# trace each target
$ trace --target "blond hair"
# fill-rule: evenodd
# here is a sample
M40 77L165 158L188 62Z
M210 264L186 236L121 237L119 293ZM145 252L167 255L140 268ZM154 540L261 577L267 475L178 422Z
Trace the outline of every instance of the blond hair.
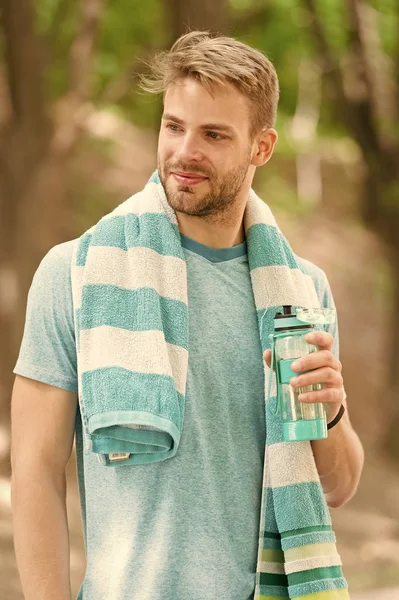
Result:
M192 77L211 90L213 84L232 84L252 102L255 110L251 111L250 122L252 136L263 129L274 127L279 97L279 86L276 70L268 58L260 51L230 37L210 34L206 31L192 31L183 35L175 42L170 50L157 53L148 64L151 73L140 76L142 89L151 93L165 93L169 86L182 78Z

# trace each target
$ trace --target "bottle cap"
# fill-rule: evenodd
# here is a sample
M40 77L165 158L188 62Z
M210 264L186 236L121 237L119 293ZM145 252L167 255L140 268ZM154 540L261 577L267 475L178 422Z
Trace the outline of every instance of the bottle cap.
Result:
M313 325L305 323L298 319L296 314L292 312L292 305L283 305L283 313L279 312L275 313L274 323L274 327L275 331L280 331L289 329L304 328L312 328Z

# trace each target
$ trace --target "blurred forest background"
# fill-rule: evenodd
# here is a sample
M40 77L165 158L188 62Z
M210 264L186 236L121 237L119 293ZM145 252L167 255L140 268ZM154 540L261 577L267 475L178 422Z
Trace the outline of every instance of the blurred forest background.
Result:
M280 137L272 161L256 174L255 189L270 205L295 251L327 271L338 310L343 372L352 422L364 445L367 459L358 494L344 507L331 511L350 592L399 586L399 57L399 1L391 0L90 0L0 0L0 528L0 597L9 600L22 599L13 550L9 484L10 400L15 366L23 333L27 294L38 263L52 246L76 237L144 185L155 166L157 137L162 101L138 92L137 77L151 52L169 47L188 28L224 32L264 51L273 62L280 78L281 96L277 127ZM74 454L68 465L68 507L71 542L71 582L75 598L85 567Z

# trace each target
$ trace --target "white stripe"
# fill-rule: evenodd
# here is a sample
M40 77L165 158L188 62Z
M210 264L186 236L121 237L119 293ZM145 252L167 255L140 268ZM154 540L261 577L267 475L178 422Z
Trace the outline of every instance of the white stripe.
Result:
M246 231L251 225L261 224L270 225L275 227L279 230L277 223L268 205L260 199L251 188L244 214L244 226Z
M260 562L258 566L259 566L261 573L283 574L285 573L284 567L284 563L267 562L261 561Z
M141 247L132 247L126 251L117 247L91 246L88 253L86 266L74 267L75 289L74 296L75 310L81 307L82 285L98 284L113 285L125 289L133 290L148 287L157 291L160 296L181 301L188 305L186 265L184 260L177 257L164 256L149 248ZM83 271L85 271L85 279L83 280Z
M318 474L311 445L307 440L302 442L284 442L271 445L268 449L268 460L270 467L271 484L273 488L314 481L319 481Z
M336 555L324 556L320 556L316 557L299 559L291 562L287 562L285 568L287 574L323 567L337 566L341 566L342 562L340 557L337 553Z
M101 222L117 216L125 216L133 213L139 216L147 213L164 215L164 210L172 222L177 224L175 213L167 202L162 186L153 182L148 182L144 188L120 204L111 212L103 216Z
M72 293L73 297L74 311L75 311L81 307L82 292L84 271L84 267L82 266L77 267L72 265L71 272L71 281Z
M113 366L119 367L136 372L145 373L154 373L174 377L176 388L181 394L185 394L188 359L188 351L178 346L166 343L162 331L129 331L109 326L101 326L95 328L82 330L80 334L80 346L79 359L82 373L96 369Z
M257 310L265 310L273 307L285 305L291 305L302 306L308 308L315 308L320 306L312 278L298 269L292 269L287 266L265 266L256 268L251 271L252 284L255 302Z

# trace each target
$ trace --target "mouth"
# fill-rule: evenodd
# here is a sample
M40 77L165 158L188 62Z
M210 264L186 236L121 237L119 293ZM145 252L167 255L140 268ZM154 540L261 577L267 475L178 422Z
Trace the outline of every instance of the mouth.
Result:
M171 174L176 181L181 185L190 186L198 185L208 179L207 177L200 175L196 173L176 172L171 172Z

